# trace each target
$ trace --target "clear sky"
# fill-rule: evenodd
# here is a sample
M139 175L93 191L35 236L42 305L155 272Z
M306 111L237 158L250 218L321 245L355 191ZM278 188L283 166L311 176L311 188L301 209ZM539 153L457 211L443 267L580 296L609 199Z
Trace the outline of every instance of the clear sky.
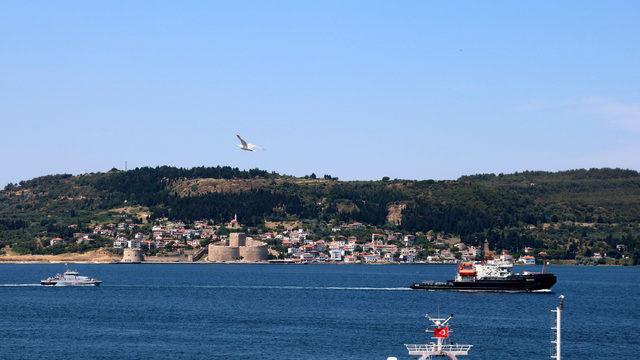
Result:
M527 170L555 170L586 167L619 167L640 169L640 1L228 1L3 1L0 12L0 143L1 154L0 185L47 174L105 171L113 167L170 165L187 167L225 165L272 170L292 175L329 174L345 179L412 178L455 178L465 174ZM236 132L268 150L251 154L237 149Z

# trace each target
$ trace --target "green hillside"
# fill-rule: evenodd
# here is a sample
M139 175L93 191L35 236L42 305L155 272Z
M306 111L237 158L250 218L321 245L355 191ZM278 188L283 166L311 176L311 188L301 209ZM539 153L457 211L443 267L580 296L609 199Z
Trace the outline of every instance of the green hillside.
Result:
M191 168L159 167L79 175L52 175L8 185L0 194L0 245L24 253L43 251L41 241L53 237L68 237L94 223L113 221L114 210L126 206L140 206L147 210L150 218L166 217L187 222L202 219L224 222L236 213L248 226L260 226L265 221L317 219L324 223L357 222L408 232L423 232L432 231L458 235L467 243L474 244L486 238L494 249L507 249L516 252L527 246L546 250L551 257L571 259L597 252L608 253L611 257L638 256L640 239L640 174L636 171L616 169L597 169L556 172L524 172L504 175L484 174L463 177L452 181L412 180L340 181L330 176L297 178L255 169L246 171L228 167Z

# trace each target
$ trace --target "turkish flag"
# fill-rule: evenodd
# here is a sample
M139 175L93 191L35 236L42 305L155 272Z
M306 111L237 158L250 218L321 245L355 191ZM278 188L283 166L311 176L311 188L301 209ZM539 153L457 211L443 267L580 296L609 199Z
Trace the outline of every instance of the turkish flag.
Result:
M447 327L439 328L435 328L434 331L434 337L439 338L448 338L448 325Z

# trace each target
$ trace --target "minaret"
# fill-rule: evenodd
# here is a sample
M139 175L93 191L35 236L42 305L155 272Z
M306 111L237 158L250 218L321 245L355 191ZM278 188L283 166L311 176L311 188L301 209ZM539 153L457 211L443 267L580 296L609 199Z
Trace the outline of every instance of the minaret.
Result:
M485 239L485 240L483 244L483 260L486 260L493 259L493 254L490 250L488 240Z

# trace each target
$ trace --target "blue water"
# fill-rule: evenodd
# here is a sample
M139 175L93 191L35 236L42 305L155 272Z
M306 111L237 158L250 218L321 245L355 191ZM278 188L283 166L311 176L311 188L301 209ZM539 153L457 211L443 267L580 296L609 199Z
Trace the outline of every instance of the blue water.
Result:
M97 288L54 288L35 285L42 278L63 270L61 265L0 265L0 352L0 359L385 359L389 356L408 359L403 343L423 343L426 339L424 314L455 314L451 335L456 342L474 344L469 359L548 359L553 315L549 310L555 307L559 293L566 295L563 338L565 359L638 359L640 355L640 268L602 267L550 267L560 280L551 294L464 293L411 291L405 288L414 280L450 278L456 269L452 266L400 265L378 266L354 265L170 265L75 265L81 274L103 279L104 285Z

